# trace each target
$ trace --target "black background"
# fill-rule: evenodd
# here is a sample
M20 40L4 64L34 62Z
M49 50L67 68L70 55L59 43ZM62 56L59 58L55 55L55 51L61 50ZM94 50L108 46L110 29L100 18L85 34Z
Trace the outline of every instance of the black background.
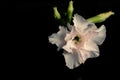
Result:
M78 79L87 80L96 80L111 79L115 80L120 76L117 76L117 71L119 74L119 41L119 20L118 16L119 12L119 1L117 0L74 0L74 9L75 7L74 13L78 13L86 19L97 14L108 11L112 10L115 14L115 15L108 18L105 22L95 25L99 26L103 24L106 26L107 32L107 36L105 41L100 47L100 56L97 58L92 59L88 59L85 63L80 66L79 67L72 70L68 69L65 65L64 57L62 55L62 51L57 52L57 48L55 45L51 45L48 41L48 36L49 36L53 33L57 32L58 30L59 23L56 22L53 17L53 12L52 7L57 6L59 11L61 12L65 12L67 8L69 0L48 0L50 1L44 0L17 0L15 4L16 4L14 16L15 17L13 23L12 21L12 25L15 27L6 28L12 30L9 32L13 34L8 35L11 37L7 40L10 42L9 48L10 46L10 53L12 52L12 61L11 61L9 66L13 67L12 68L10 73L14 73L11 77L17 79L32 79L37 80L35 79L46 80L76 80L80 80ZM7 7L2 8L7 10Z

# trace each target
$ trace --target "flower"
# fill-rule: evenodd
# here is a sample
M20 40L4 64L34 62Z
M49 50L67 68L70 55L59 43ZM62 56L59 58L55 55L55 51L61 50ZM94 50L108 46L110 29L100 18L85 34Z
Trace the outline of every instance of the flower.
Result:
M73 21L74 25L72 25L68 24L68 27L65 28L64 26L59 26L59 30L58 32L53 34L50 36L49 37L49 42L53 43L51 44L56 44L57 48L58 46L58 50L60 49L64 49L64 53L63 54L65 59L66 65L68 68L72 69L77 67L81 64L85 62L88 58L92 58L100 56L99 55L99 50L98 45L101 45L105 39L106 35L106 29L104 25L100 26L102 27L97 28L95 24L86 20L81 16L77 14L75 14L73 18Z

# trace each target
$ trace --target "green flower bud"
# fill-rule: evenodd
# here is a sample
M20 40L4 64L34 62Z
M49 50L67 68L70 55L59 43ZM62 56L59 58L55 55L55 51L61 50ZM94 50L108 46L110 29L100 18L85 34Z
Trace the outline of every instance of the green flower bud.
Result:
M97 15L93 17L86 19L89 21L95 23L99 23L104 21L112 15L114 15L114 12L110 11L109 12L105 12Z
M53 7L54 14L54 18L58 20L61 19L61 16L57 9L57 7Z
M68 16L68 22L71 22L72 16L74 10L73 5L73 1L71 0L69 3L67 12Z

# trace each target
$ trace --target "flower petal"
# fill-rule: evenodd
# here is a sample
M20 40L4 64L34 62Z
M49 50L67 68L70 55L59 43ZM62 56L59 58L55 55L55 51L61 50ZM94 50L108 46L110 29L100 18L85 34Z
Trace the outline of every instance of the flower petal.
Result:
M72 26L71 32L67 33L65 39L65 41L72 40L70 39L74 38L74 35L75 37L77 33L78 35L78 33L75 28L76 27Z
M87 23L87 22L83 17L77 14L75 14L73 18L73 20L74 26L79 27L83 27L81 26Z
M97 29L97 28L94 23L89 22L86 20L81 16L77 14L75 14L73 18L73 22L76 29L77 30L79 31L77 32L83 33L87 31L92 29L93 30Z
M66 65L68 68L72 69L79 66L81 63L79 63L78 59L79 61L79 57L77 53L72 54L68 53L63 53L65 59Z
M65 59L66 65L68 68L72 69L77 67L81 64L85 62L88 58L93 58L99 56L98 52L94 51L88 51L83 49L81 50L74 50L74 53L73 54L69 53L63 53Z
M79 51L81 52L80 53L82 57L82 63L83 63L89 58L94 58L99 56L99 52L95 51L88 51L83 49ZM81 61L80 59L79 61Z
M83 49L84 49L88 51L95 51L99 53L99 49L97 45L97 44L90 40L88 40L84 42L84 44Z
M73 53L73 49L75 49L76 48L72 40L71 40L67 41L67 42L65 46L63 46L63 49L70 53Z
M95 30L96 35L94 36L93 41L99 45L101 45L104 41L106 37L106 29L104 25L102 25L99 29Z
M71 26L69 22L67 25L69 31L71 31L73 26L72 25Z
M49 37L49 42L53 43L51 44L56 44L56 45L58 48L58 50L63 47L64 43L65 45L65 40L64 39L66 35L67 31L67 29L63 27L61 27L60 25L59 30L58 32L53 34L50 36Z

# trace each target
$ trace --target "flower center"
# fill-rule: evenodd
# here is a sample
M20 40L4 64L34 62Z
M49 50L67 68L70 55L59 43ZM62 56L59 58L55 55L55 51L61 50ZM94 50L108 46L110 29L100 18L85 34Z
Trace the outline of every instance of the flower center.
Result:
M81 41L81 40L80 36L76 35L73 39L73 40L75 43L76 44Z
M75 36L73 40L79 41L80 40L79 36Z

